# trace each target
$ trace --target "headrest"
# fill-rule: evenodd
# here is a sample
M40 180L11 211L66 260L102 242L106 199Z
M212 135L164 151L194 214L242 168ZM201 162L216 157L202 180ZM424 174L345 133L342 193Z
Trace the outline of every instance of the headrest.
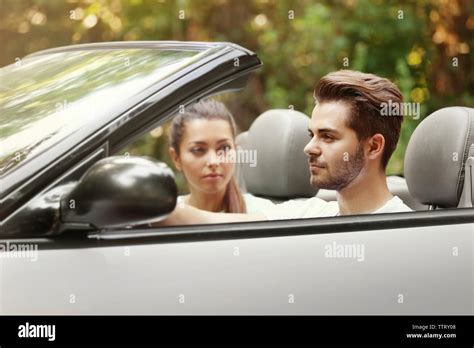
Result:
M438 110L423 120L414 131L408 144L405 157L404 170L407 183L411 195L423 204L430 204L448 208L458 206L464 187L465 169L470 149L474 142L474 109L465 107L449 107Z
M283 109L273 109L263 113L254 121L246 135L238 139L239 146L246 150L255 150L257 157L256 165L252 166L247 164L241 167L247 191L253 194L268 197L284 198L311 197L317 193L317 189L312 188L310 184L310 174L306 155L303 150L309 139L307 130L309 119L306 115L298 111Z
M242 163L236 163L234 175L240 188L243 193L248 191L247 190L243 174L243 168L244 166L248 166L248 164ZM247 146L248 136L248 131L238 134L235 140L238 150L239 148L243 149L247 149L248 145Z

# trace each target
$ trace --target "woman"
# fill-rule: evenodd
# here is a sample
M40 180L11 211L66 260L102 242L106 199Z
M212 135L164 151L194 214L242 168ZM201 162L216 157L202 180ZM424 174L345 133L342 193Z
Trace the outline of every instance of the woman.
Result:
M177 169L183 173L188 183L190 194L178 197L178 203L185 203L200 209L215 212L242 213L254 213L273 205L271 201L256 197L248 193L242 194L234 176L235 164L225 160L225 152L236 150L235 140L236 132L236 126L233 117L225 105L214 100L209 99L200 101L176 116L172 122L169 134L170 155Z

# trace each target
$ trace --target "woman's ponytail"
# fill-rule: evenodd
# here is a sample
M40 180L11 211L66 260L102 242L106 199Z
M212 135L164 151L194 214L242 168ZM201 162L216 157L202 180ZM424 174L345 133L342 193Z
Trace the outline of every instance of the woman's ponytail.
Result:
M224 198L224 207L226 213L246 213L246 204L240 189L234 175L231 179L227 185L226 192Z

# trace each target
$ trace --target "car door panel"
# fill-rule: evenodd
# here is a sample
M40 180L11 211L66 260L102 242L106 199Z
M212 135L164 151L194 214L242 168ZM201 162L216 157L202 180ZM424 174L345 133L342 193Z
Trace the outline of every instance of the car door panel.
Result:
M335 233L281 237L178 242L67 249L40 249L37 261L18 258L2 258L1 302L2 314L254 314L435 314L439 315L472 314L473 266L472 252L474 233L472 224L450 225L344 233ZM364 253L356 257L338 257L336 252L331 258L327 252L333 245L364 245Z

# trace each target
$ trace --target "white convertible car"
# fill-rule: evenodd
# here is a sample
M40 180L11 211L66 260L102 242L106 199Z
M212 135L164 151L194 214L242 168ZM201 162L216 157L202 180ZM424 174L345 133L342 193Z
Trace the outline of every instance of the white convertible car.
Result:
M127 145L171 118L180 108L208 96L244 88L249 74L262 65L256 54L231 43L129 42L78 45L41 51L1 69L0 112L1 227L0 234L0 314L439 314L473 314L474 180L474 108L450 107L439 110L424 119L413 134L406 152L404 177L388 177L389 188L416 212L259 222L153 228L130 226L169 214L175 207L177 191L172 171L163 163L148 158L119 156ZM260 165L239 167L239 182L248 192L277 201L315 196L329 200L335 199L332 191L315 191L309 184L309 173L302 149L306 140L306 118L298 112L272 109L256 119L248 131L238 136L240 146L258 151Z

